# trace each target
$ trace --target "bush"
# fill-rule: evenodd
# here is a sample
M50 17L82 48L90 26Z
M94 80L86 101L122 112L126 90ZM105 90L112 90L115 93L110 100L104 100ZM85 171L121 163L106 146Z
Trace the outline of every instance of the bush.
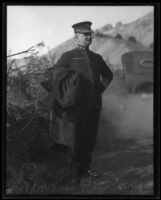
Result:
M117 39L122 39L122 35L118 33L115 37Z
M94 34L94 37L98 37L111 38L111 36L107 34L102 33L98 31L97 30Z
M128 39L130 42L137 43L137 41L135 37L134 36L130 36Z
M118 29L122 26L122 22L117 22L115 26L115 28L119 28Z

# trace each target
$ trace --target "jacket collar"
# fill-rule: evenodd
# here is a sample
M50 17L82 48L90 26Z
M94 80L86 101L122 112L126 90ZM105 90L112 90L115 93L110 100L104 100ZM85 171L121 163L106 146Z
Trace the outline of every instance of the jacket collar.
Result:
M86 47L88 48L78 45L77 44L77 49L88 51L89 51L89 47Z

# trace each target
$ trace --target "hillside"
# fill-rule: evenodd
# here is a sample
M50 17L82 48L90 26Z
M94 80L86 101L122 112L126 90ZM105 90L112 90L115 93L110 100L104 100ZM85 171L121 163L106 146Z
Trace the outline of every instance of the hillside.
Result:
M108 35L115 37L117 34L121 34L123 38L127 40L130 36L134 36L138 42L147 47L149 47L153 42L154 37L154 33L153 28L154 30L154 25L153 18L154 20L153 12L150 12L141 18L131 23L127 24L123 24L120 22L118 22L114 28L109 25L106 25L97 31L103 34Z
M153 36L154 32L153 28L154 24L153 19L153 12L151 12L139 19L131 23L127 24L123 24L119 21L114 28L112 25L108 24L103 27L99 29L95 30L95 33L92 44L90 47L90 49L102 55L105 60L112 70L114 71L122 68L121 59L122 54L134 50L149 50L152 48L153 42ZM49 54L54 58L55 62L59 59L63 52L67 51L65 50L70 50L75 47L74 38L70 38L70 39L64 42L55 48L51 50L50 50ZM130 37L135 37L131 39L130 38Z

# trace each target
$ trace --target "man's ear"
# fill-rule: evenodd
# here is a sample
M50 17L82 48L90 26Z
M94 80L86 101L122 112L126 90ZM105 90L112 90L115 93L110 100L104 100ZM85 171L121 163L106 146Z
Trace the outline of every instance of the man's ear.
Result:
M79 42L79 37L77 33L74 35L74 39L77 45Z
M77 39L78 39L78 37L77 33L75 33L74 38Z

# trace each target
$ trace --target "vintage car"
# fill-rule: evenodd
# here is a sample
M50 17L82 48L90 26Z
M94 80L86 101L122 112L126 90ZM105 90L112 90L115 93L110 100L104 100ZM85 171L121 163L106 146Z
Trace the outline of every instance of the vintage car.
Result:
M141 95L152 94L153 92L153 51L132 51L122 55L123 75L124 78L126 83L126 87L129 94L143 94Z

